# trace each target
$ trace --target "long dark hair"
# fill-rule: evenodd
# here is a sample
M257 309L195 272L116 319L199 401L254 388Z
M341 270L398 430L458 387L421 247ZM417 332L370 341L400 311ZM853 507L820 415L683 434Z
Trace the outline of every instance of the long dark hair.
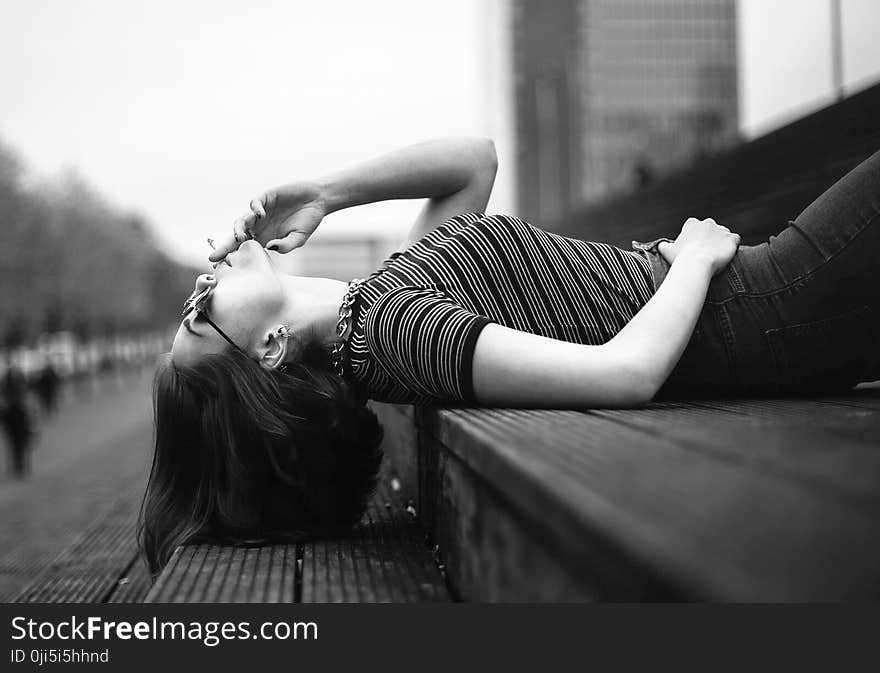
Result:
M357 522L375 485L381 458L382 429L359 390L326 368L326 352L308 348L299 363L268 371L238 351L205 356L192 366L177 366L166 356L157 369L153 389L155 429L155 451L138 527L138 539L152 574L158 573L178 545L200 541L241 544L335 533Z

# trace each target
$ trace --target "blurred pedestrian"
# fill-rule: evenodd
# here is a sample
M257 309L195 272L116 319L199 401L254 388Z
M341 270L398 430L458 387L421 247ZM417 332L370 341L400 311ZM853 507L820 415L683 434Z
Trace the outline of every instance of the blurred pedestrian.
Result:
M636 190L644 189L651 185L654 181L654 172L646 158L641 158L633 165L633 185Z
M37 379L35 388L41 403L43 410L46 414L54 413L57 408L57 402L61 379L51 362L47 361L42 368L39 376Z
M30 448L34 432L34 424L26 401L26 383L22 372L14 365L10 365L4 377L2 387L2 424L10 449L10 463L13 474L21 479L26 475L29 469L29 459L28 452Z

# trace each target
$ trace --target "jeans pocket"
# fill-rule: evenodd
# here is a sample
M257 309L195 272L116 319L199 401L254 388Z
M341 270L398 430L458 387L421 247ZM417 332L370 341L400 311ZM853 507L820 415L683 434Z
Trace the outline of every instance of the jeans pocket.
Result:
M872 312L869 306L863 305L829 318L767 330L765 334L773 361L776 387L778 393L822 392L848 389L859 383L871 368L872 362L877 359L879 344L872 323Z

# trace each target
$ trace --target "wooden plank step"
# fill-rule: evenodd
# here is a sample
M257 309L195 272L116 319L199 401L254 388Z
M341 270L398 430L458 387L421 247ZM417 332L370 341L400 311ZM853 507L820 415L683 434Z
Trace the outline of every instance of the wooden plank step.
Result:
M875 408L863 404L864 397L850 397L853 402L847 403L844 398L802 398L741 399L717 400L709 402L702 400L694 401L691 406L741 415L758 422L765 420L773 422L798 424L803 427L844 438L851 438L857 440L870 440L877 437L880 430L880 404Z
M835 396L824 396L817 399L823 403L830 404L848 406L872 410L880 410L880 382L874 382L860 384L851 392L846 394Z
M836 600L876 596L880 582L880 506L868 478L845 484L858 469L878 473L880 437L873 436L874 448L854 442L842 451L842 462L858 455L857 469L834 467L828 480L820 480L820 458L805 466L785 465L785 445L789 441L791 462L799 462L798 443L805 439L803 429L788 421L776 425L771 435L749 430L750 446L734 441L740 426L719 412L678 411L679 417L665 420L654 410L583 412L568 411L445 409L425 412L418 421L433 442L423 440L421 460L435 472L424 480L438 509L428 519L437 534L449 573L464 598L485 599L478 585L488 577L486 568L504 568L504 591L527 587L531 574L519 571L504 558L507 549L493 549L490 537L507 525L531 536L519 546L551 550L563 573L588 580L583 587L572 586L572 593L610 599L641 595L720 600ZM455 508L479 498L480 489L494 492L511 518L502 524L497 506L491 520L471 506L464 521L455 522ZM719 421L733 436L711 443ZM466 483L458 464L480 479ZM692 431L702 442L687 440Z
M145 561L142 556L138 555L120 577L117 581L116 585L106 599L106 603L141 603L151 587L152 581Z
M105 602L117 589L120 579L125 577L128 569L134 567L138 554L135 532L137 505L135 499L127 496L112 505L106 515L90 526L76 540L45 568L14 598L13 602L29 602L54 603L60 602L91 603ZM144 595L136 596L134 591L146 589L142 584L128 589L130 600L137 600Z
M382 480L364 518L351 536L337 540L314 541L305 545L303 559L302 601L306 603L325 602L446 602L451 599L442 576L427 547L424 538L414 518L415 510L407 503L401 501L387 478Z
M145 602L164 603L289 603L295 601L296 546L285 544L257 547L235 547L202 544L179 547L145 598Z
M750 463L756 469L787 479L800 481L806 486L869 509L880 504L880 463L876 455L880 432L880 413L840 406L824 405L813 400L726 400L709 403L694 402L692 406L671 408L659 405L637 410L595 410L591 413L657 436L674 440L684 447L736 463Z
M397 496L386 470L363 520L348 536L337 539L311 541L298 545L277 545L247 548L204 544L179 547L145 598L145 602L376 602L450 601L443 578L425 544L417 522Z

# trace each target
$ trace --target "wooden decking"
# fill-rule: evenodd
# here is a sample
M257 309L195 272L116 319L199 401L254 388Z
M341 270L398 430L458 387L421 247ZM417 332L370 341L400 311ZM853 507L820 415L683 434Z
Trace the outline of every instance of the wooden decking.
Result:
M12 602L85 602L89 603L148 602L447 602L451 599L441 572L415 518L415 507L402 497L398 479L390 477L386 470L361 524L344 538L308 542L300 545L277 545L253 548L194 545L179 548L157 582L152 585L142 559L138 555L135 537L137 498L126 496L114 503L14 597Z
M296 544L249 548L220 547L209 545L180 547L146 598L146 602L295 602L310 603L443 602L451 600L444 581L414 518L415 510L400 498L396 487L399 482L385 473L361 523L347 537Z
M91 525L65 549L16 596L13 602L69 603L104 603L141 602L149 587L149 575L137 549L135 531L137 511L136 498L126 496L110 506L105 514Z
M640 410L555 411L439 409L417 413L420 497L427 525L438 545L451 583L461 598L472 600L693 600L780 601L877 599L880 584L880 384L872 384L838 397L654 403Z

